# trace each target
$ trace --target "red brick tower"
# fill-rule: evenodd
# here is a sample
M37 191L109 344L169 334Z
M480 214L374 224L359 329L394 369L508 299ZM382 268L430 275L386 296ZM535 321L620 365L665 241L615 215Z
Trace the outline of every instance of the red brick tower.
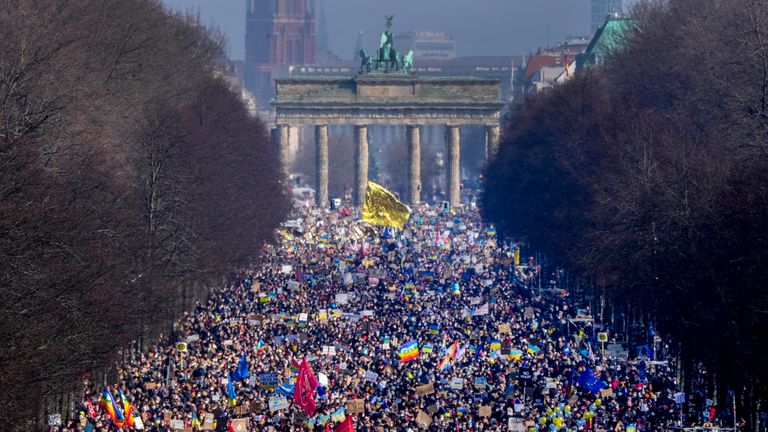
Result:
M273 77L284 75L289 65L315 64L316 49L316 19L315 0L246 0L247 6L245 46L245 87L253 92L261 107L267 107L269 100L274 94Z

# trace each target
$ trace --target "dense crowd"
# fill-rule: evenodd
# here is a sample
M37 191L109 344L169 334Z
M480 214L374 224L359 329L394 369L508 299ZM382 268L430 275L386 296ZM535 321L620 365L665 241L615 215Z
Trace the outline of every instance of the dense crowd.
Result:
M415 211L403 231L369 227L351 212L312 208L297 210L297 220L281 233L281 242L266 247L256 267L239 274L176 324L172 344L160 344L122 367L120 384L109 387L119 406L121 392L147 431L185 430L314 431L334 430L351 416L355 431L500 431L659 430L680 416L673 371L662 362L606 358L592 348L594 334L571 324L578 315L565 292L545 293L530 288L526 282L534 269L514 263L520 256L514 245L498 241L492 228L484 226L476 210L444 210L424 205ZM99 403L104 389L93 386L77 425L63 430L113 431L118 429ZM314 394L318 411L309 417L293 400L298 363L305 358L320 383ZM418 357L402 362L398 348L414 340L418 345Z

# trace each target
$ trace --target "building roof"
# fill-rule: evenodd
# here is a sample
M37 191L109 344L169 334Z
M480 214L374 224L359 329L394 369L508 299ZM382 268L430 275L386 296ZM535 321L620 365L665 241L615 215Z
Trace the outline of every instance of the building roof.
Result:
M585 51L586 55L594 54L600 56L606 55L611 51L618 47L622 44L624 36L635 26L636 20L631 18L615 17L609 17L603 26L598 29Z

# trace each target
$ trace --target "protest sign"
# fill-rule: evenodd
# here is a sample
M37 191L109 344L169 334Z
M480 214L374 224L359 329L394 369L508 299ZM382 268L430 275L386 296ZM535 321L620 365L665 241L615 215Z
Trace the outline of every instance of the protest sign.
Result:
M449 385L451 389L454 389L459 390L463 389L464 380L462 378L454 377L456 378L452 378Z
M416 387L415 389L417 393L418 394L423 396L435 393L434 383L428 383L430 384L421 385Z
M239 405L235 407L234 407L233 411L235 415L239 415L240 416L245 415L249 413L249 406L245 405Z
M600 398L604 398L613 396L613 389L611 388L604 388L606 389L601 389L599 393Z
M429 427L432 423L432 417L428 414L422 410L419 410L418 415L417 413L416 421L419 426L425 428L429 428Z
M348 294L346 293L337 293L335 296L335 302L338 304L347 304L348 302Z
M289 408L289 403L287 399L281 396L279 397L270 397L268 404L270 412L273 412Z
M279 386L279 381L277 372L266 372L259 374L260 387L263 389L271 389L275 388Z
M364 380L366 381L375 382L378 380L379 376L378 374L372 371L369 370L365 372L364 376Z
M509 324L505 323L503 324L499 324L498 327L498 332L502 334L511 334L511 327Z
M353 399L347 401L346 405L346 409L347 413L352 414L363 414L365 411L365 403L364 399Z
M250 420L246 418L239 418L237 419L232 419L231 422L232 429L236 432L248 432L250 424Z
M490 417L492 413L492 411L491 406L486 405L484 406L480 406L479 408L478 415L482 417Z

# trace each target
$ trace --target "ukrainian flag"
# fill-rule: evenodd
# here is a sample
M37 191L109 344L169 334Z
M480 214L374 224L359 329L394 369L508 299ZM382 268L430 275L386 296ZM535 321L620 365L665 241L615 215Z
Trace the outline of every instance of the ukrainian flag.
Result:
M424 345L421 350L425 353L431 353L433 350L433 346L429 344L425 345Z
M229 401L229 406L233 407L236 406L236 395L232 381L231 376L232 375L228 376L227 393L228 403Z
M496 339L497 340L492 340L490 344L490 349L493 350L500 350L501 348L501 341Z
M523 354L522 350L512 349L511 351L510 349L509 359L519 360L522 358L522 354Z
M534 355L540 352L540 348L534 345L530 344L529 344L527 348L527 352L530 354Z

